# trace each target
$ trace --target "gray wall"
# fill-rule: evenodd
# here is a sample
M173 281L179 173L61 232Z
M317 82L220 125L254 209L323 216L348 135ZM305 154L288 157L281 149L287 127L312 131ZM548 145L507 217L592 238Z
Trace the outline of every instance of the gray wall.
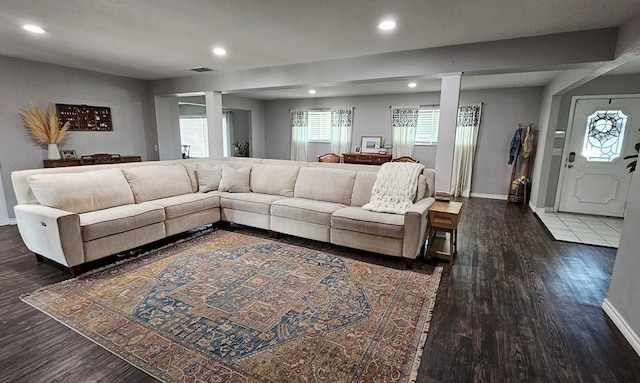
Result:
M640 74L634 74L630 75L603 76L589 82L563 95L560 102L559 111L559 116L557 124L557 130L567 131L569 116L572 101L572 97L576 96L595 95L614 95L633 94L640 95ZM551 167L549 177L549 182L544 206L553 207L555 203L560 171L563 161L563 156L553 156L551 162ZM563 148L564 144L564 139L553 139L553 148Z
M251 138L244 141L250 141L250 155L253 157L262 158L266 158L265 149L265 140L266 136L265 121L265 102L260 100L251 99L227 94L222 94L222 104L223 108L244 110L250 112Z
M30 139L17 113L31 103L41 108L46 108L48 102L74 104L84 104L110 107L113 121L113 132L71 132L66 140L59 145L63 149L75 149L79 155L98 153L119 153L125 155L140 155L145 159L156 159L153 146L157 141L155 137L154 118L151 114L152 106L147 82L132 79L0 56L0 130L2 139L0 141L0 169L10 217L14 217L13 208L16 202L9 174L15 170L43 167L42 160L47 158L47 148Z
M252 156L253 149L251 133L251 123L252 119L250 110L232 109L224 108L224 110L232 112L233 124L233 129L230 133L229 142L224 144L229 145L229 154L232 158L238 156L233 145L234 142L238 142L242 143L247 142L249 143L249 156Z
M607 299L627 323L636 336L640 336L640 279L638 275L640 268L640 255L638 251L640 247L640 236L638 236L638 227L640 227L640 183L639 168L632 177L628 201L625 213L624 224L609 288Z
M472 189L473 193L505 196L512 168L507 164L509 144L514 130L518 127L518 123L529 123L537 121L539 114L539 106L543 89L539 87L485 90L463 91L460 98L462 103L483 102L483 117L479 135ZM360 137L364 135L379 135L391 140L390 105L416 105L439 104L439 92L392 95L358 96L350 97L265 101L266 137L266 158L289 159L291 136L289 109L343 107L355 107L353 125L352 147L359 145ZM414 157L428 167L435 167L436 146L416 146ZM316 155L330 152L330 145L313 143L309 145L308 161L314 161Z

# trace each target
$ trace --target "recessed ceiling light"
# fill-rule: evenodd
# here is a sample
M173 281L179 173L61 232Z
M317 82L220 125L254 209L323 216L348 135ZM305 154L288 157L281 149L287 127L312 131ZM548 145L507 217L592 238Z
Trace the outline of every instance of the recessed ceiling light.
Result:
M213 52L214 54L219 56L223 56L227 54L227 51L223 48L221 47L217 47L213 49Z
M408 84L408 87L413 88L414 88L418 85L416 84L418 83L412 82Z
M396 22L392 20L387 20L383 21L378 25L379 29L386 31L391 30L393 30L396 26Z
M311 88L308 92L310 93L308 94L316 94L316 90L312 89Z
M24 29L30 32L40 34L44 34L45 32L45 30L41 27L34 25L24 25L23 28Z

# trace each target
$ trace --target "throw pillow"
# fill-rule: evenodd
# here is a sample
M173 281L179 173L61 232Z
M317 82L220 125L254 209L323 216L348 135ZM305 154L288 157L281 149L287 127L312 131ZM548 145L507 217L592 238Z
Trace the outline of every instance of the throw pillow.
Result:
M200 192L206 192L218 190L219 186L222 176L222 165L219 164L211 167L205 164L197 163L196 166L196 173Z
M249 185L251 168L249 167L241 168L236 170L225 164L222 164L222 177L220 181L219 190L222 191L234 193L246 193L250 192L250 183Z

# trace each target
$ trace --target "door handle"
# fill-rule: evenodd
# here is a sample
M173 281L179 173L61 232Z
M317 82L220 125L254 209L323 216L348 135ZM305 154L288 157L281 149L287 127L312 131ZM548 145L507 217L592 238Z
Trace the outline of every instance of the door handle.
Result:
M573 166L574 165L570 164L569 163L568 168L573 168Z

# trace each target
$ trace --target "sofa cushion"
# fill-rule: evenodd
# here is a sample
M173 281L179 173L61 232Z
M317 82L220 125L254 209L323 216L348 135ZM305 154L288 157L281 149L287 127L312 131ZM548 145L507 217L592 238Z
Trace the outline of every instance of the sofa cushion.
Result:
M277 196L258 193L229 193L220 197L220 206L223 208L243 211L257 213L266 215L270 215L270 207L273 202L282 198L281 196Z
M33 175L28 178L29 185L38 201L42 205L76 213L82 213L134 203L134 197L125 177L120 169L108 169L77 173L47 174L39 174Z
M249 183L250 179L251 167L244 167L239 169L235 169L223 163L222 168L222 177L218 189L221 191L235 193L247 193L251 191Z
M271 206L271 215L290 219L329 226L331 222L331 214L337 210L344 208L344 204L312 200L300 198L288 198L275 201Z
M115 234L121 233L153 224L163 222L165 218L164 209L160 206L149 204L130 204L91 212L83 213L79 215L83 241L89 241Z
M192 193L191 182L185 167L181 165L167 165L169 166L156 165L122 169L125 176L133 193L136 203L169 197L182 194Z
M365 210L359 207L346 207L334 212L331 218L331 226L337 229L341 229L370 234L385 237L397 238L402 239L404 234L404 216L396 214L382 213Z
M199 193L190 193L146 202L143 204L150 204L163 207L165 210L165 216L167 220L198 212L215 208L220 206L218 195Z
M196 163L196 173L198 184L198 190L203 193L206 192L218 190L219 186L222 176L222 165L218 164L216 165L210 164Z
M355 171L331 168L323 168L301 167L299 173L295 186L294 197L321 201L332 202L346 205L350 205L352 192L356 175Z
M351 206L362 206L370 201L372 189L377 177L377 172L370 172L360 171L362 172L357 172L355 180L352 194L351 199Z
M251 191L261 193L289 197L293 197L294 188L300 167L295 166L275 165L254 165L251 170L250 181Z

